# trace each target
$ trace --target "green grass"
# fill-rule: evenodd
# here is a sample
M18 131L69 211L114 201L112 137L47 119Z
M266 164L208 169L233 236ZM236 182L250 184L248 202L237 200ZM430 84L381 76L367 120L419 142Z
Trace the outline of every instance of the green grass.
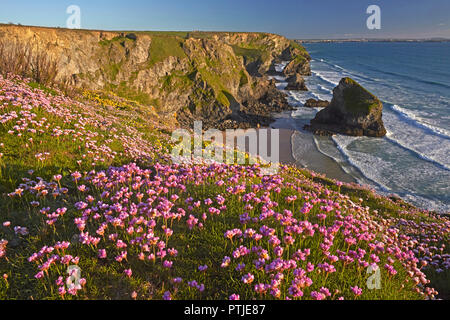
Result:
M379 100L372 94L351 78L345 78L344 82L353 86L344 90L344 96L345 104L347 109L354 114L361 114L365 115L369 113L376 108L381 104Z
M109 40L103 40L99 41L99 44L102 46L109 46L112 44L123 42L132 42L134 41L124 36L117 36Z
M290 41L290 47L294 49L295 53L304 57L307 58L309 57L309 53L307 51L303 46L298 43L294 41Z
M150 169L152 177L157 173L152 161L163 161L160 156L166 154L171 147L163 130L155 126L155 116L145 105L159 105L159 101L153 100L144 93L131 89L123 82L110 88L120 96L133 100L128 103L131 107L124 110L96 104L90 109L83 109L76 105L70 106L70 111L83 114L85 118L116 119L106 130L99 124L80 124L44 111L42 107L33 107L37 122L45 117L50 129L89 131L90 140L98 147L109 147L104 151L96 153L86 146L86 140L76 139L71 135L55 137L50 130L34 133L25 130L20 137L8 133L16 123L0 124L0 143L5 144L0 151L3 155L0 159L0 239L8 239L7 259L0 259L0 275L8 274L8 282L0 278L0 299L60 299L55 286L56 277L66 275L66 270L60 266L51 270L50 275L43 280L34 279L38 266L27 261L28 257L45 245L51 245L59 241L72 241L70 254L79 256L82 274L87 280L87 285L76 298L66 295L66 299L130 299L131 292L136 291L139 299L160 299L166 290L174 291L170 281L174 276L182 277L185 281L196 280L206 285L205 292L194 291L183 284L173 296L177 299L226 299L232 292L239 292L242 300L254 298L252 287L240 282L241 274L235 271L237 260L227 269L220 268L221 258L230 255L239 244L250 246L256 244L246 238L241 244L224 239L224 231L234 228L259 228L258 224L242 226L238 218L244 211L242 196L228 193L226 186L217 186L216 172L200 185L194 180L186 181L184 192L169 186L167 196L174 194L181 196L176 207L183 208L187 197L202 200L221 194L225 196L227 209L218 216L209 216L202 229L189 230L186 223L174 223L170 247L176 248L179 254L172 270L164 269L160 263L142 262L136 258L138 251L136 247L130 246L128 266L133 268L133 278L123 276L124 265L111 259L105 261L97 259L97 248L86 246L72 240L78 232L73 221L82 214L73 205L85 198L70 177L70 173L77 170L83 173L93 169L102 170L112 166L120 166L135 161L142 166ZM336 199L339 192L353 201L378 212L369 218L381 224L402 219L419 222L443 222L432 215L417 210L407 203L378 196L369 189L354 185L337 186L335 181L303 169L289 167L280 174L285 186L278 191L270 190L270 195L277 203L276 211L292 210L297 216L306 199L299 198L291 204L284 201L285 197L297 194L287 183L323 198L323 185L331 194L330 199ZM241 67L230 73L220 74L221 62L213 59L207 59L205 68L194 68L203 61L193 59L192 70L186 74L175 72L163 79L161 85L167 90L184 88L198 77L207 82L212 90L195 89L191 97L200 109L202 102L215 99L224 105L228 105L233 98L226 85L227 81L237 80L241 86L250 81ZM60 208L67 207L69 211L53 226L48 225L44 216L29 203L36 198L29 194L11 199L6 194L15 190L26 178L51 180L52 176L59 173L63 175L62 183L70 192L60 197L39 198L40 207ZM361 299L422 299L420 295L412 291L412 282L405 283L406 271L396 262L395 266L399 273L392 279L383 269L381 290L365 290ZM350 286L357 285L363 289L368 276L365 271L354 266L346 269L342 266L325 281L322 275L315 274L312 278L315 291L325 284L330 288L340 288L340 295L351 298ZM168 43L159 33L152 41L153 64L163 60L174 50L184 58L180 35L170 34ZM136 135L142 136L142 149L147 145L163 144L164 148L152 155L152 159L138 162L124 150ZM319 247L322 239L318 231L314 237L300 238L289 250L313 248L309 261L315 264L323 262ZM428 273L433 285L442 292L449 292L449 272L442 274ZM11 221L14 226L28 226L31 236L23 237L15 235L12 230L2 226L2 221ZM244 183L247 193L251 191L251 186L262 183L261 177L249 177L233 184ZM238 46L235 50L250 57L260 57L261 51ZM284 237L278 219L271 218L264 222L275 229L278 237ZM337 234L333 249L348 250L342 234ZM321 223L316 216L321 211L316 206L307 218L311 223ZM31 82L30 87L55 95L57 91ZM252 217L258 217L262 209L260 204L248 211ZM50 152L49 157L43 161L36 160L35 153ZM256 282L267 280L262 272L253 270ZM103 191L88 183L97 201ZM132 188L126 180L122 185L112 187L111 192L120 192L120 187ZM193 213L198 217L209 208L202 204ZM86 231L95 235L97 225L93 221ZM209 268L205 274L198 272L198 266L207 264ZM251 267L253 258L247 257L240 261ZM335 215L330 214L323 226L329 226ZM19 111L19 107L7 106L8 111ZM387 255L383 254L380 265L386 263ZM121 66L113 66L111 72L115 73ZM106 92L101 98L110 99ZM231 59L231 68L237 62ZM290 279L283 284L284 291ZM345 215L353 213L343 209ZM126 139L118 139L122 133ZM81 164L75 162L83 157ZM137 199L132 198L131 202L137 203ZM443 241L448 243L448 235ZM232 178L231 174L223 179ZM368 248L362 243L361 248Z
M122 60L121 62L112 64L105 67L106 72L109 77L112 81L116 81L117 76L122 68L123 62Z
M261 61L263 56L263 52L261 50L257 49L245 48L237 45L233 45L232 47L236 55L241 56L245 58L247 63L250 62Z
M58 95L58 92L55 90L51 88L45 86L39 83L35 82L29 82L28 84L31 88L35 89L39 89L44 91L46 93L50 94L54 96Z
M298 64L305 64L303 63L307 62L307 60L303 55L299 55L295 57L294 61Z
M239 86L243 86L249 83L249 80L247 74L243 71L245 70L241 70L240 73L240 77Z
M190 61L193 71L191 75L197 74L214 92L214 96L217 102L224 106L229 106L232 99L234 99L230 93L233 88L233 83L238 85L243 82L242 75L245 74L243 66L239 62L235 55L227 53L227 58L220 59L213 57L205 57L196 54L190 57ZM205 103L210 104L210 94L205 90L196 90L194 97L198 100L200 106ZM207 100L201 98L203 97Z
M2 160L5 164L1 166L0 177L0 193L9 191L17 186L21 181L22 177L28 176L28 170L32 168L38 176L45 177L50 177L55 174L62 174L66 175L71 171L89 168L94 156L89 156L88 148L80 141L75 141L65 136L61 136L57 138L53 138L51 132L45 132L37 135L29 135L25 134L20 137L7 133L11 128L2 126L0 129L1 141L5 146L2 151L6 160ZM45 118L51 123L63 130L77 130L74 126L65 122L60 118L41 110L34 111L40 119ZM116 144L110 144L102 133L98 133L96 138L97 143L112 147L112 151L120 153L123 151L123 147ZM36 159L35 154L49 152L50 154L45 161L40 161ZM88 155L83 164L79 165L75 162L84 154ZM103 164L98 165L105 168L113 162L107 159ZM96 133L96 129L86 125L84 129L91 129ZM32 138L32 143L28 140Z
M147 93L129 87L125 81L121 81L119 85L111 84L105 85L105 89L113 92L119 96L127 99L132 100L144 105L158 107L159 105L158 100L152 99Z
M177 37L185 39L188 37L189 33L190 32L184 31L139 31L135 32L133 31L136 35L141 35L139 34L146 35L162 37Z
M174 268L169 271L156 264L149 262L143 263L134 258L129 259L129 263L133 268L133 278L125 278L122 273L123 265L114 261L103 262L96 259L96 250L73 242L71 254L82 257L79 265L88 284L78 298L83 299L129 299L131 292L136 291L139 299L161 298L164 291L170 289L169 279L175 275L181 277L186 281L195 279L207 286L203 293L189 289L186 285L180 287L174 298L179 299L224 299L232 292L240 292L242 300L253 297L251 286L247 286L238 280L240 276L234 269L236 261L227 270L220 267L220 257L227 255L236 247L223 237L224 230L241 227L238 216L243 212L241 198L237 195L228 198L227 205L228 209L220 216L208 218L203 230L189 230L185 224L173 224L174 236L170 239L171 246L180 249ZM29 205L30 197L25 197L13 203L2 203L3 219L11 219L15 222L34 226L32 232L33 236L22 240L21 244L8 253L14 264L10 264L0 261L0 272L6 272L15 279L7 284L0 282L0 299L59 299L58 293L51 289L54 285L49 280L39 281L34 279L35 267L26 261L29 255L44 245L59 240L71 239L76 232L72 219L78 215L75 210L70 210L58 224L58 234L53 228L46 226L41 215ZM400 273L393 279L383 273L381 290L365 290L362 299L420 299L420 296L412 291L411 283L399 291L401 280L406 276L399 265L395 265ZM357 285L364 288L369 275L360 270L338 270L327 279L326 286L330 288L337 287L342 288L340 295L352 296L349 285ZM192 183L186 185L187 192L181 195L181 203L187 195L200 199L212 198L217 194L226 194L225 187L217 187L213 178L208 185L198 186ZM61 202L51 201L43 203L53 208L78 201L80 194L74 191ZM315 238L310 238L290 248L313 248L318 243ZM279 201L281 207L277 210L301 208L301 201L297 201L293 204L287 204ZM302 177L301 170L296 173L291 172L287 181L295 182L296 177ZM64 276L65 268L52 271L51 279L55 279L59 274ZM323 277L318 276L311 278L318 286L325 285ZM209 265L207 274L203 274L197 270L198 265ZM281 199L293 193L288 189L284 189L277 197ZM322 261L313 251L310 261L316 264ZM279 229L277 220L267 222L268 226ZM336 239L336 246L343 246L343 239ZM27 215L17 215L20 210L27 212ZM251 264L250 258L241 261ZM258 178L247 183L258 183ZM256 273L256 282L262 274ZM71 191L75 189L75 185L71 185ZM68 179L63 183L71 184ZM0 228L3 237L5 231ZM169 194L178 192L171 190ZM65 299L72 299L69 295Z
M159 62L163 61L169 57L173 56L182 59L186 57L186 55L183 49L183 39L178 37L158 36L153 36L151 44L149 51L149 58L148 65L152 66Z
M169 75L164 77L161 79L162 85L162 89L170 92L176 90L186 90L190 88L190 87L193 83L192 76L193 78L193 72L189 72L186 74L179 71L175 71Z

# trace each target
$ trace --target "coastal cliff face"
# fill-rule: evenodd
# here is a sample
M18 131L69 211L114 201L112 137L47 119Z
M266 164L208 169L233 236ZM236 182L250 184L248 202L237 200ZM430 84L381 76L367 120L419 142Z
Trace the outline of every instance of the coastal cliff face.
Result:
M290 61L288 70L290 75L310 73L310 57L302 46L281 36L261 33L157 32L114 32L0 25L0 41L7 44L27 43L35 49L43 51L58 63L57 80L68 82L74 86L91 90L110 91L120 96L155 108L160 117L177 120L179 124L186 127L191 126L194 119L204 121L204 126L221 128L244 127L270 124L270 113L285 110L289 107L283 94L277 91L274 82L268 80L265 76L275 63Z

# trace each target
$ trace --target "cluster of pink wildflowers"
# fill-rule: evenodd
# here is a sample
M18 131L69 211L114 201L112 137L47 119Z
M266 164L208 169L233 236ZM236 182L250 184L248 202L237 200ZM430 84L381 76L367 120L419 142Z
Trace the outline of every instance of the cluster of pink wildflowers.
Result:
M427 298L434 298L437 293L430 285L426 271L446 272L450 267L450 258L446 246L450 225L448 219L425 214L430 220L408 219L407 214L413 216L415 212L400 213L397 217L390 217L363 205L363 198L356 201L284 166L278 175L265 176L258 164L247 166L220 164L174 164L161 154L161 147L151 145L133 126L123 126L117 130L121 120L114 116L97 114L95 107L61 96L52 96L30 88L24 82L0 77L0 123L8 129L7 133L22 142L27 149L39 145L44 134L56 141L71 141L79 145L81 150L76 161L80 168L64 176L53 171L50 180L33 176L33 171L8 195L10 201L26 205L29 215L38 216L44 226L60 236L62 230L75 230L74 238L55 240L30 255L28 261L36 267L35 281L50 281L60 295L77 295L90 285L82 278L77 285L68 285L73 274L66 275L66 268L74 265L83 267L85 257L77 254L82 249L97 265L113 267L125 281L144 279L150 274L158 276L163 284L157 297L169 300L188 295L192 298L206 298L217 289L210 285L210 276L219 274L234 285L221 298L233 300L257 298L278 299L355 299L370 296L370 291L364 287L367 267L378 268L384 280L401 284L398 289L414 291ZM217 245L223 254L208 261L196 261L188 280L180 278L185 248L197 243L180 244L180 238L210 231L218 220L223 229L215 230L223 237ZM2 226L14 237L36 236L34 225L5 221ZM40 166L52 157L52 152L43 147L35 154ZM118 166L109 165L122 154L136 161ZM6 257L7 240L0 240L0 258ZM110 145L114 141L122 143L123 151L115 153ZM52 121L53 116L64 120L64 128ZM222 227L227 218L234 221L228 228ZM90 128L107 128L100 133ZM131 296L135 300L139 294L134 290ZM337 190L344 184L337 182ZM108 164L101 169L97 164Z

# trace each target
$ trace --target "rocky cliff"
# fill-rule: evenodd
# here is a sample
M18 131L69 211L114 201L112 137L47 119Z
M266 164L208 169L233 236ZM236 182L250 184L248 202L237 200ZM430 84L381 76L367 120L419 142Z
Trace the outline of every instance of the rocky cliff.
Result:
M310 57L302 46L281 36L261 33L163 32L117 32L17 26L13 25L0 25L0 41L7 44L27 43L37 50L42 50L58 64L57 81L68 81L74 86L91 90L110 91L122 97L136 101L144 105L153 106L161 117L176 119L183 126L191 126L193 119L203 119L206 127L247 127L259 124L264 125L270 123L270 113L285 110L289 107L283 94L277 91L273 82L264 77L276 62L290 61L288 70L290 75L300 74L308 74Z

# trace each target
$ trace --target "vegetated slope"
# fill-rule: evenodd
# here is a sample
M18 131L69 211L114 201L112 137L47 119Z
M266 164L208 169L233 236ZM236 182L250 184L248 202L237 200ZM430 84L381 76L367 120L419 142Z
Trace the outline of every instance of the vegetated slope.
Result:
M282 94L277 91L273 82L268 81L264 76L273 69L274 63L284 60L291 61L291 70L309 73L309 56L305 49L298 44L281 36L263 33L153 32L113 32L0 25L0 40L9 47L25 43L29 45L35 50L42 50L57 63L58 74L55 79L81 88L113 92L120 96L155 108L161 116L177 120L185 127L192 125L193 119L203 119L207 127L219 126L235 127L256 126L256 124L266 124L270 112L283 110L288 107Z
M433 287L448 295L449 256L447 247L450 222L446 219L414 208L401 201L378 196L366 188L330 180L306 170L285 167L275 176L262 176L259 165L191 164L179 165L172 163L167 153L172 148L158 122L147 121L148 114L132 102L114 97L85 96L76 100L63 96L58 91L16 78L0 78L0 277L0 299L7 299L247 299L421 299L435 296ZM380 269L380 290L369 289L366 284L372 275L367 273L369 265ZM79 266L81 274L80 282L70 286L69 266Z

